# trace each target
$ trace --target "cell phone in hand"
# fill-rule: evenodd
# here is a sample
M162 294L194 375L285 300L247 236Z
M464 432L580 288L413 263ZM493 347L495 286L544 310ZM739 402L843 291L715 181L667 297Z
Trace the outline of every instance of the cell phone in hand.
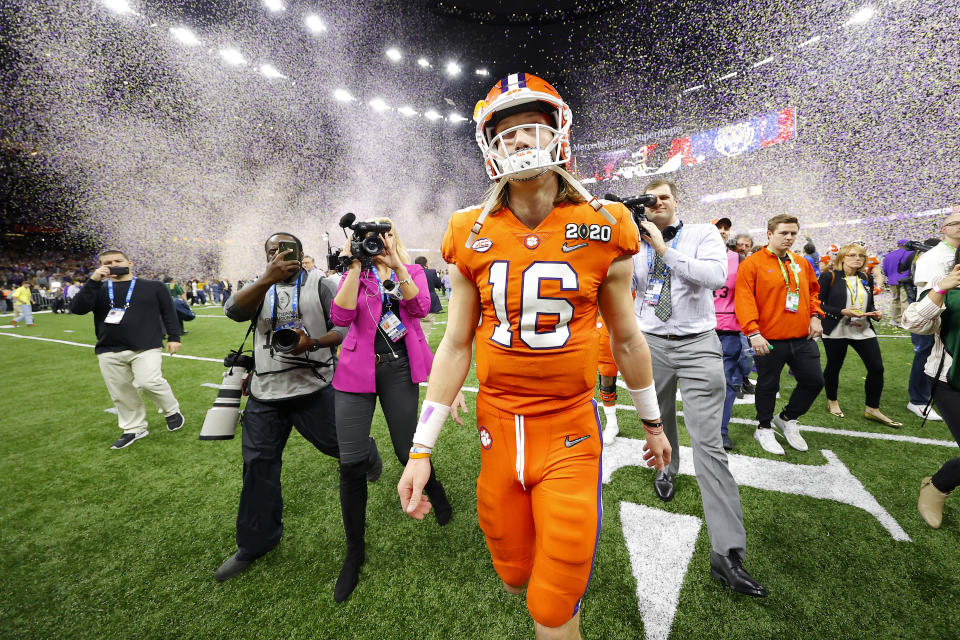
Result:
M292 251L285 256L284 260L288 262L296 262L300 259L297 252L297 243L292 241L280 241L278 247L278 253L282 253L288 250Z
M110 275L119 276L125 275L129 274L129 267L125 267L111 266L109 270Z

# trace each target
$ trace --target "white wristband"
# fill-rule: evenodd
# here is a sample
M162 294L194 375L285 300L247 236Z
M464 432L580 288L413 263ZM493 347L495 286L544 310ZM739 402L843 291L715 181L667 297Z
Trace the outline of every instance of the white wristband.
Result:
M426 400L423 403L420 416L415 433L413 437L413 442L419 444L432 448L451 410L450 406Z
M631 397L640 418L657 422L660 418L660 410L654 385L649 386L638 390L628 389L628 392Z

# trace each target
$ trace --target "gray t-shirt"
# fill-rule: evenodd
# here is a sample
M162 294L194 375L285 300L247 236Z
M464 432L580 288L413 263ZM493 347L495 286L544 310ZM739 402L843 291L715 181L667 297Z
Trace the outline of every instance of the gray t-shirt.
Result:
M336 357L336 349L325 348L295 356L278 353L270 347L274 329L295 320L293 305L297 284L277 283L266 295L256 321L253 345L255 365L250 392L255 399L266 401L282 400L311 394L329 385L332 380ZM332 330L345 337L348 327L328 326L330 306L336 293L336 286L331 279L316 273L301 272L301 282L298 307L302 317L300 321L310 336L317 338ZM238 307L232 295L224 305L225 316L239 322L249 321L253 315Z

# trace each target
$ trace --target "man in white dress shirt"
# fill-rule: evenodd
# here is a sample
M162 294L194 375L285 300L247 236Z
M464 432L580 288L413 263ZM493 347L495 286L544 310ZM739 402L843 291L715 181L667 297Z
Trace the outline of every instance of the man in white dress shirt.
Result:
M653 362L653 372L664 429L674 453L669 466L655 476L654 487L659 499L669 502L674 496L674 480L679 468L679 451L676 398L678 384L682 395L685 424L690 436L697 482L700 488L707 527L712 546L711 575L735 591L756 597L767 596L766 590L746 572L742 565L746 544L738 487L729 469L721 438L721 417L726 385L722 361L722 349L717 335L713 291L724 285L727 274L726 247L716 227L709 224L683 224L677 216L677 186L669 180L653 180L644 191L657 197L657 206L645 209L648 220L641 223L641 238L645 246L634 257L635 311L640 327L647 339Z

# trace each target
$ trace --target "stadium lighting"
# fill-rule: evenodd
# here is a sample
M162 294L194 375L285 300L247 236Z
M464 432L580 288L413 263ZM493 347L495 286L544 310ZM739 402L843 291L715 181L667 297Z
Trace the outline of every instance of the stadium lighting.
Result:
M483 76L485 77L489 75L489 73L487 69L483 68L480 68L475 70L475 74L479 76Z
M420 67L425 68L430 67L431 65L429 61L425 58L424 57L420 57L417 62Z
M739 72L731 72L729 73L724 75L718 78L719 81L721 81L733 78L737 76Z
M430 109L424 113L424 117L432 121L442 118L442 117L436 110Z
M264 0L263 4L266 8L272 12L277 12L285 10L282 0Z
M102 0L104 6L109 9L121 15L132 13L134 12L127 1L128 0Z
M447 74L451 76L455 76L459 74L462 68L455 62L451 61L452 62L448 62L445 68Z
M287 76L279 72L275 67L270 64L264 64L260 66L259 70L265 77L273 79L285 79Z
M455 112L453 112L448 116L448 120L454 123L458 123L463 122L469 119L463 116L462 116Z
M753 68L759 67L770 63L774 61L774 57L772 56L768 56L768 57L761 60L757 62L752 65Z
M843 26L847 26L865 23L876 16L878 11L873 7L868 5L863 7L853 14L850 18Z
M405 116L412 116L417 115L417 112L412 108L408 106L405 106L398 109L397 110L399 113Z
M319 16L313 15L306 15L305 21L305 25L311 32L316 33L324 32L328 29L325 24Z
M223 60L229 64L236 66L239 66L247 64L246 60L240 52L235 49L221 49L219 53Z
M199 40L192 31L184 27L177 27L173 28L170 28L170 32L173 36L175 38L183 44L189 46L195 46L200 44Z
M341 102L350 102L356 100L347 90L343 89L337 89L332 93L335 99Z
M379 113L390 109L389 105L381 98L375 98L369 102L370 107Z
M402 54L398 49L394 48L389 48L385 53L386 55L391 61L396 62L400 61L402 58Z
M821 40L821 36L815 36L799 44L797 48L803 48L810 45L814 44Z
M696 86L688 88L683 90L683 94L691 93L705 88L705 85L701 84Z

